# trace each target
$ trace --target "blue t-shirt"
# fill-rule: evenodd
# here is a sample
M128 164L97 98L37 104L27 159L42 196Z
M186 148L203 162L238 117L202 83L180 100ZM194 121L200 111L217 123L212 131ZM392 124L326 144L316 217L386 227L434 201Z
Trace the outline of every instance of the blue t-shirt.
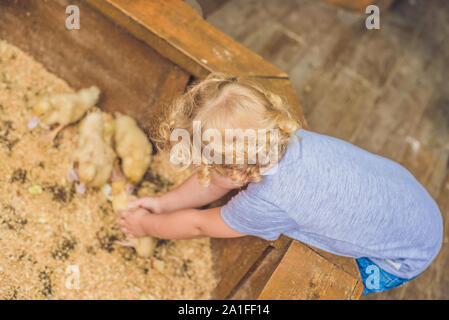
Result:
M261 183L250 183L247 189L240 192L221 208L221 216L230 227L244 234L253 235L269 240L276 240L281 233L308 244L339 255L357 258L365 256L388 272L399 277L408 279L424 271L438 253L442 243L442 220L438 205L408 170L395 162L369 152L339 139L300 129L293 138L285 154L277 166L275 174L265 175Z

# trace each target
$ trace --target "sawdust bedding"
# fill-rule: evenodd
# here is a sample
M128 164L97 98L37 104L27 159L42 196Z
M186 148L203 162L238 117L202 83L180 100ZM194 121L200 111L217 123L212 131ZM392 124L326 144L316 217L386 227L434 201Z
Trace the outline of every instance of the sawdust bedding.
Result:
M68 183L66 176L71 154L75 147L76 126L70 126L62 131L51 146L40 138L47 132L43 128L28 129L27 124L32 115L33 104L46 94L60 92L74 92L66 83L47 71L29 56L7 42L0 40L0 299L208 299L216 283L213 274L209 239L174 241L159 240L153 257L144 259L137 256L134 249L117 244L124 238L117 225L116 215L112 210L111 204L100 190L89 189L84 195L76 194L74 183ZM187 173L179 173L168 166L160 156L156 155L144 180L139 196L162 193L177 185L187 177ZM75 274L79 269L78 288Z

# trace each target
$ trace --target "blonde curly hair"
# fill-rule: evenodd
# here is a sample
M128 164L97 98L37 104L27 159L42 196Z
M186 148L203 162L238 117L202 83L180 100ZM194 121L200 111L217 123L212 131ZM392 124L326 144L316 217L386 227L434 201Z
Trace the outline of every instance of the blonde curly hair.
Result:
M191 85L186 92L165 109L158 121L158 126L152 133L151 137L160 151L168 151L179 142L170 140L174 129L185 129L189 134L189 143L185 146L192 153L193 144L194 121L201 121L201 137L208 128L214 128L223 133L228 129L258 129L271 130L276 129L277 134L263 141L268 145L276 143L277 149L277 163L284 155L292 133L299 129L300 125L294 120L289 111L287 103L279 96L265 90L256 83L247 78L241 77L234 77L221 73L211 73L206 78ZM247 182L260 182L263 176L262 171L275 163L264 164L259 161L248 161L252 157L246 148L243 152L233 152L234 161L220 164L207 162L202 156L201 162L195 165L200 181L203 185L209 185L211 172L215 172L221 175L227 176L234 180L238 180L243 175ZM219 152L221 157L225 158L225 152L220 149L214 149L213 152ZM201 143L201 155L208 144ZM236 161L238 157L245 159L243 163ZM248 142L243 145L248 148Z

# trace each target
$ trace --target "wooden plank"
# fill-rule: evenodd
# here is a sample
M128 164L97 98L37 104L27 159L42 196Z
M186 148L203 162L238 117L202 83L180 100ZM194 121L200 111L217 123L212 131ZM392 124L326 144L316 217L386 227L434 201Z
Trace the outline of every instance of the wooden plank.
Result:
M386 9L390 7L394 1L395 0L323 0L343 7L360 11L365 12L366 7L370 5L376 5L380 7L382 9Z
M190 75L183 70L179 66L174 66L167 75L165 81L160 88L160 92L157 103L150 111L151 113L150 117L152 120L145 129L149 132L156 129L159 124L158 121L160 113L177 97L184 93L185 90L190 79Z
M337 265L329 261L308 248L297 241L293 241L282 261L276 269L259 296L260 300L285 299L289 300L316 299L355 299L359 298L364 289L360 279L346 272Z
M342 69L336 78L334 83L326 89L326 96L314 108L309 114L308 119L309 123L317 133L328 134L344 140L349 141L358 127L360 121L363 120L372 105L366 102L371 101L376 97L377 92L372 86L362 79L357 74L346 69ZM366 108L359 108L363 105Z
M270 243L260 238L247 236L249 237L229 239L211 239L215 273L219 280L219 283L214 291L213 298L216 299L226 299L235 287L247 273L260 257L269 245Z
M281 261L292 240L288 238L288 242L281 243L277 241L273 244L275 246L269 246L244 277L235 287L226 299L237 300L245 300L254 299L258 297L262 291L265 285L270 278L274 271ZM287 240L286 236L283 240Z
M212 14L219 9L229 1L230 0L216 0L212 1L208 0L197 0L202 9L204 18L206 18Z
M106 110L125 112L137 118L143 126L148 126L152 118L152 109L157 103L165 84L173 71L181 79L188 79L188 74L163 57L148 45L130 36L128 32L117 26L108 19L82 1L55 0L51 1L0 2L0 37L17 46L32 56L49 70L65 80L73 87L77 89L96 84L102 91L99 105ZM75 4L80 8L82 24L79 30L68 31L65 26L65 8L71 4ZM184 88L172 87L180 94Z
M360 273L355 259L337 255L328 252L306 244L302 244L319 255L331 263L339 267L345 272L349 274L355 278L360 278Z
M158 105L163 107L172 102L174 98L175 98L184 92L191 76L176 65L169 73L161 89L161 92L158 99Z
M278 77L287 78L286 74L263 59L259 56L216 29L200 17L192 8L182 1L178 0L155 0L151 1L143 0L86 0L92 5L114 21L122 26L135 36L148 44L160 53L192 74L198 77L202 77L213 71L225 72L234 75L247 75Z

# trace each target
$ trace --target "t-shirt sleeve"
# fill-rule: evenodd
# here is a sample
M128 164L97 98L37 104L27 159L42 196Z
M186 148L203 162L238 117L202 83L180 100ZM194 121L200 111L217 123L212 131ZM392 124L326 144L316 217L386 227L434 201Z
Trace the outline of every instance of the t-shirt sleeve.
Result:
M233 229L244 234L257 236L267 240L274 240L278 238L280 234L287 230L292 229L295 225L295 221L288 216L286 212L273 203L256 194L247 189L240 192L235 196L225 205L221 209L221 216L227 225Z

